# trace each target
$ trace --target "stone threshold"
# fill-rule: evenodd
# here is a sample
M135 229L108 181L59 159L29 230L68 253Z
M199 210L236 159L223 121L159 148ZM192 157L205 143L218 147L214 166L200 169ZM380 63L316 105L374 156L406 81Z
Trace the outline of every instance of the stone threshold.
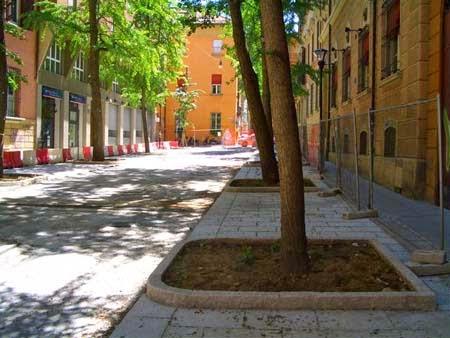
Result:
M435 294L416 276L407 268L389 251L378 242L374 240L367 240L387 262L389 262L411 287L415 291L371 292L253 292L231 291L211 291L182 289L169 286L163 282L162 278L164 273L185 244L192 240L186 240L175 246L150 276L147 282L146 291L147 296L159 303L171 306L189 308L222 309L254 309L277 310L389 310L416 311L431 311L436 309L436 301ZM361 240L349 238L346 240Z

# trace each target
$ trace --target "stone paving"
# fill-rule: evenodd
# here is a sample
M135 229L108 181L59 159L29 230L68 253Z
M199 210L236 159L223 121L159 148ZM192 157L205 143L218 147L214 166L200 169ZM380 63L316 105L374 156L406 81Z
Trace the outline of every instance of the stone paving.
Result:
M186 236L218 195L227 181L252 153L252 149L212 147L169 151L165 154L129 157L118 162L116 166L67 164L31 167L18 171L48 175L47 182L21 187L13 186L0 188L0 337L103 337L141 294L145 282L149 275L171 248Z
M442 279L438 277L422 278L437 294L439 310L434 312L341 311L270 311L250 310L222 311L199 309L187 309L168 307L155 303L143 295L112 334L113 338L124 337L205 337L292 337L310 338L314 337L361 338L369 337L412 338L450 338L450 286ZM224 192L203 217L190 235L192 239L229 237L246 238L275 238L280 236L280 226L279 195L275 193L236 193ZM377 239L403 261L407 261L410 257L408 251L378 225L369 220L343 220L341 214L352 209L341 197L319 198L316 193L308 193L306 200L306 221L307 233L310 238L348 238ZM258 168L245 167L235 176L241 178L254 178L260 175ZM306 167L305 174L321 187L326 188L323 183L314 178L318 176L310 169Z

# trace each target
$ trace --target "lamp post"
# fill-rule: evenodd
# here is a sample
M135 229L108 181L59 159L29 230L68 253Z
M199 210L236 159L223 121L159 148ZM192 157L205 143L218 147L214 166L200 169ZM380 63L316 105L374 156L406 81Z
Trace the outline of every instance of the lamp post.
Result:
M319 136L318 167L319 173L322 179L323 167L323 159L324 161L323 154L324 143L323 136L323 128L322 124L323 116L323 71L325 64L325 58L328 51L329 50L321 48L314 51L318 61L319 70L320 74L319 81L319 118L320 122L319 127Z

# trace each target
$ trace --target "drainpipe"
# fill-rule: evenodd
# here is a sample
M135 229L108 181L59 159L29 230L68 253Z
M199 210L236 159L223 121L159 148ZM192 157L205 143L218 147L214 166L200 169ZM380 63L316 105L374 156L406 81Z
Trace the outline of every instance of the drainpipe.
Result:
M374 143L375 135L375 114L371 111L376 109L376 68L377 56L376 52L377 48L377 0L372 0L372 56L371 79L371 106L369 115L370 131L369 129L370 139L370 158L369 169L370 175L369 188L368 209L373 209L373 192L374 170L374 151L375 141Z
M328 76L328 105L327 124L326 155L326 159L329 160L328 156L330 147L330 136L331 116L331 82L332 78L331 69L331 47L332 49L331 42L331 37L332 29L331 22L330 18L331 18L332 7L331 0L329 0L328 3L328 18L329 22L328 29L328 71L329 69Z

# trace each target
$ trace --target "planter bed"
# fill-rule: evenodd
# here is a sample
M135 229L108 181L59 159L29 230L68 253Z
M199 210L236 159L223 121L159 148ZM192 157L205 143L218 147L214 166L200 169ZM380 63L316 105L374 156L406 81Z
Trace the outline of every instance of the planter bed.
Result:
M76 160L69 162L73 164L78 164L97 165L117 165L119 161L123 160L121 159L112 158L110 159L106 159L103 161L96 161L88 160L90 161L84 160Z
M194 308L229 309L315 309L330 310L334 309L349 310L363 309L384 310L435 310L435 295L416 276L376 241L350 240L310 240L309 254L312 258L312 268L309 274L284 277L280 268L279 241L269 240L216 239L182 242L175 247L151 275L147 284L147 295L155 301L172 306Z
M20 186L32 184L41 182L47 179L45 175L30 174L18 173L5 173L1 179L0 177L0 186L18 185Z
M231 192L279 192L280 188L278 184L272 186L264 184L266 183L261 179L233 179L225 186L224 191ZM309 178L304 178L304 192L317 192L320 190Z

